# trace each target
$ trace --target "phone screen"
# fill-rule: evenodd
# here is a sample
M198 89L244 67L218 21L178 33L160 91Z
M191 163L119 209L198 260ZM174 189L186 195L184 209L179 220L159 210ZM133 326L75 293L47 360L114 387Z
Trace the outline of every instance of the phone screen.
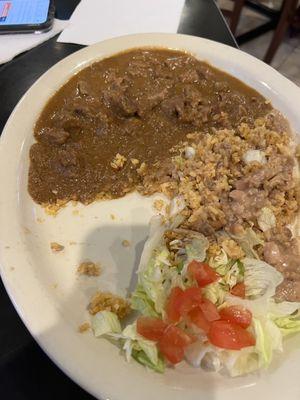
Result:
M42 24L47 20L49 8L50 0L13 0L9 1L5 0L0 0L0 26L7 25L31 25Z

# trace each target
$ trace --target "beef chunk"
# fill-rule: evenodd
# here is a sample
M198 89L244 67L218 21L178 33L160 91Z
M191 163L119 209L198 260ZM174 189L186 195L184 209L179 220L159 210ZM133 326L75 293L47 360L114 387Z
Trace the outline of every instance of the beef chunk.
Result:
M42 129L37 133L37 139L42 142L50 144L59 145L65 144L70 135L71 134L62 128L53 128L47 127Z
M59 160L60 164L64 167L69 167L78 165L78 159L75 151L71 149L67 149L67 150L64 149L59 152Z
M136 100L137 108L137 115L141 117L143 117L146 113L150 111L161 103L168 95L168 88L161 89L157 88L159 89L154 90L149 93L147 93L143 96L139 96L137 102Z
M80 80L77 85L77 91L80 96L86 96L90 95L90 89L88 83L85 81Z
M180 76L180 80L184 83L195 83L199 81L199 77L198 73L196 69L186 69Z
M171 99L168 99L162 103L162 109L169 115L176 115L181 122L188 123L198 127L201 126L208 121L211 111L211 107L204 100L200 92L196 89L188 85L185 86L181 95L175 96Z
M174 97L167 99L166 100L162 102L162 110L169 116L176 116L178 117L182 112L184 108L184 101L182 97L183 96L174 96Z
M137 114L138 107L134 99L129 95L127 85L122 78L116 78L109 87L103 91L103 97L105 105L114 113L121 117L131 117Z

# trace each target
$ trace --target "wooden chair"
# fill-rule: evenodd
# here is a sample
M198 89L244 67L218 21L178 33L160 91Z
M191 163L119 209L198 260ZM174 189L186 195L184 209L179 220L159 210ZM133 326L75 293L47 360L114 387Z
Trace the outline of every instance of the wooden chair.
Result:
M233 34L235 34L242 10L245 5L266 16L270 19L265 23L254 29L236 37L237 43L242 44L259 36L269 31L274 29L275 31L270 44L264 57L264 61L270 64L283 39L288 27L291 23L296 11L298 3L298 0L283 0L280 10L275 10L268 7L259 1L251 0L234 0L233 11L222 10L226 16L229 16L230 20L230 28Z

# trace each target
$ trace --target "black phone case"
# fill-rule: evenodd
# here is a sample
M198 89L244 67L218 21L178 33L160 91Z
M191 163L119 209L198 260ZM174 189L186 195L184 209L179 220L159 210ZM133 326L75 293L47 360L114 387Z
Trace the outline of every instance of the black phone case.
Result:
M10 34L31 33L43 33L48 31L52 28L54 20L55 13L55 9L54 0L50 0L48 13L46 21L42 23L38 24L30 24L10 25L0 26L0 34Z

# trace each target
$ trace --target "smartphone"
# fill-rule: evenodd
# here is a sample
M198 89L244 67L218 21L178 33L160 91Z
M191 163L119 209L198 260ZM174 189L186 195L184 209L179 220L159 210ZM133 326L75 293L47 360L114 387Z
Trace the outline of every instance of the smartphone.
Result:
M19 33L40 33L48 31L52 28L55 10L53 0L0 0L0 34Z

